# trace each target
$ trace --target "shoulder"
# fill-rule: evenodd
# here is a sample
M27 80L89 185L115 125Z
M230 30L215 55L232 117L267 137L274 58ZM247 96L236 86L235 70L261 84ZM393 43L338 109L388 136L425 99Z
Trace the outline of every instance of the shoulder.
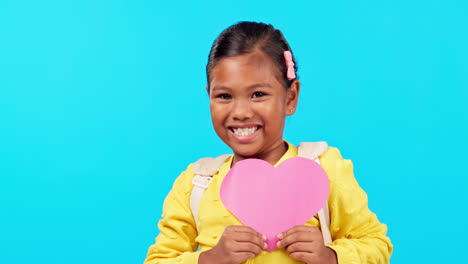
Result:
M185 190L185 192L189 191L192 187L192 181L195 175L193 168L195 163L190 163L186 168L185 170L181 172L179 176L175 179L173 186L174 189L183 190Z
M192 187L192 182L195 175L208 176L212 176L216 174L224 163L230 159L231 155L226 154L213 158L209 157L201 158L195 162L189 164L185 170L180 175L176 180L176 183L190 188Z
M343 158L340 151L337 147L328 146L327 150L320 155L320 161L324 163L337 162L346 163L351 161Z
M221 166L225 163L230 159L232 155L226 154L213 158L209 157L199 159L197 162L193 163L193 173L197 175L210 176L212 176L218 172Z
M330 178L332 178L349 175L353 175L353 165L351 160L343 158L339 149L338 148L329 146L325 152L319 157L320 163L324 170L326 171Z
M343 158L340 151L337 147L328 146L327 150L323 153L322 154L320 157L321 160L338 160L343 159Z

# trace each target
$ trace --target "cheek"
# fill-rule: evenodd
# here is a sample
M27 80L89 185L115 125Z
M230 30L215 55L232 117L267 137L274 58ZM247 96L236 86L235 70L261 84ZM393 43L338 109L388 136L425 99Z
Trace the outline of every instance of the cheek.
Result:
M218 104L214 103L210 103L210 111L212 122L215 127L216 128L222 126L222 123L225 117L225 115L226 109Z
M217 108L217 104L214 102L210 101L210 113L212 117L213 118L216 114L218 112Z
M269 119L273 119L277 120L278 119L284 118L285 114L285 106L283 102L279 100L274 100L276 101L271 101L267 103L261 105L258 109L259 113L262 113L263 117Z
M277 102L266 105L263 109L263 115L262 113L263 118L267 123L267 127L268 127L273 130L269 130L270 132L273 131L279 131L283 129L284 127L285 118L284 105L282 102L277 101Z

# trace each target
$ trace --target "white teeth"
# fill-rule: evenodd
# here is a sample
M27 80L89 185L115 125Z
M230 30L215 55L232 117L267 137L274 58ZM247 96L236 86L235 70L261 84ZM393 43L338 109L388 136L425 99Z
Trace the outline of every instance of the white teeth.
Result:
M252 127L250 128L233 128L234 135L235 134L241 136L246 136L254 133L258 128L259 127Z

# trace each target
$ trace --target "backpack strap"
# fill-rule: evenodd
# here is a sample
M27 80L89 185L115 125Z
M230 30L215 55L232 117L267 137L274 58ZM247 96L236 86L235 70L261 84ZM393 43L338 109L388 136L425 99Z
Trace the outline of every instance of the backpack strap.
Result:
M193 217L197 226L198 226L198 211L201 199L205 191L208 187L212 179L212 176L216 174L221 166L231 155L222 155L216 158L203 158L199 160L195 163L193 167L193 171L195 175L192 181L193 187L190 199L190 205L192 212Z
M300 144L298 148L298 156L301 157L307 158L313 160L318 161L318 157L325 152L328 148L328 144L325 142L304 142Z
M328 144L325 142L304 142L299 145L298 150L298 156L314 160L316 162L320 165L319 159L318 157L325 152L328 148ZM321 230L325 246L326 245L332 244L332 240L330 230L330 218L328 204L327 202L324 207L318 212L319 221L321 226Z

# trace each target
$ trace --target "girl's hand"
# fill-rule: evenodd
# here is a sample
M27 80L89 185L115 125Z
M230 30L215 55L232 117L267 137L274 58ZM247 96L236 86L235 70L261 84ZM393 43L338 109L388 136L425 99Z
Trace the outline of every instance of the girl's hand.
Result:
M280 240L277 245L280 248L284 248L289 256L297 260L305 262L308 264L326 264L324 263L337 264L337 259L336 254L332 249L325 247L320 229L314 226L296 226L284 232L279 234L278 237Z
M200 264L204 263L229 264L238 264L259 254L266 248L265 237L251 228L246 226L227 226L220 239L215 247L200 254L199 261Z

